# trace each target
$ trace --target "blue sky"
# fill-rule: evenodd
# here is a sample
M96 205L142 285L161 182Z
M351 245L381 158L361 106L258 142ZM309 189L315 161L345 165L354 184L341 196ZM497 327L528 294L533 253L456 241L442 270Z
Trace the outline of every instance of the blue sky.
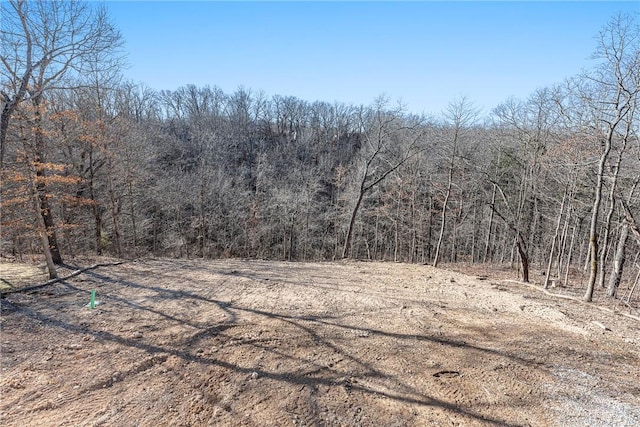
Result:
M412 113L439 114L455 97L466 96L486 113L510 96L524 98L537 88L559 82L594 64L589 58L595 47L595 37L602 26L618 11L640 11L640 1L615 2L478 2L363 2L236 2L106 1L113 23L124 34L130 67L124 73L126 78L146 84L152 88L173 90L187 84L218 86L229 94L241 86L270 95L292 95L304 100L369 104L380 94L386 94L394 101L401 100Z

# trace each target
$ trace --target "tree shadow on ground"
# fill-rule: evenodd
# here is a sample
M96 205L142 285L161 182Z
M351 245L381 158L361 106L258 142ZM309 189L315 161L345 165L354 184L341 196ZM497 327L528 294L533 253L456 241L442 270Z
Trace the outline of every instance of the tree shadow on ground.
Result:
M330 377L314 376L315 371L300 372L296 371L277 372L257 367L247 367L187 350L183 347L195 347L204 339L214 336L230 339L224 334L238 325L243 314L276 320L295 328L315 345L324 347L359 366L362 370L361 376L385 379L391 377L320 334L316 330L318 325L387 337L394 340L427 341L441 345L503 357L524 365L539 365L535 362L498 350L472 345L464 342L423 334L405 334L389 332L380 329L356 327L339 323L334 316L291 316L239 305L232 302L219 300L190 291L169 289L159 286L152 286L90 271L88 275L99 284L107 285L102 290L102 297L114 304L121 304L133 310L143 310L174 324L185 325L198 330L177 345L158 345L130 338L82 324L78 319L65 320L55 314L48 314L45 300L35 304L34 308L23 306L8 315L13 316L22 315L70 333L86 336L141 350L153 357L175 356L185 361L223 368L238 373L250 375L255 372L260 377L294 385L325 386L335 386L337 379L345 375L337 371ZM146 305L129 301L119 295L123 287L133 288L153 294L158 298L185 302L196 301L226 314L225 320L214 325L198 323ZM376 389L357 383L348 383L350 390L426 407L438 407L471 419L495 425L513 426L504 420L493 418L428 395L395 377L396 385L403 390L405 395ZM281 357L294 358L290 354L264 345L260 339L243 340L243 345L251 345L263 351L269 351ZM65 281L62 285L75 292L90 292ZM91 389L101 388L109 384L92 384Z

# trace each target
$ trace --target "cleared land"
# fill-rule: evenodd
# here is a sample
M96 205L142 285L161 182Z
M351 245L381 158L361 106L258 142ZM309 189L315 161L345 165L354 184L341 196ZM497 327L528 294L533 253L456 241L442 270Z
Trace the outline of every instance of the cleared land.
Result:
M640 426L640 322L581 303L548 296L531 287L422 266L386 263L290 263L240 260L194 261L161 259L140 261L88 271L67 281L31 292L10 294L2 300L2 327L0 423L4 426L194 426L217 425L274 426L440 426L444 425L571 426ZM98 305L92 310L87 307L90 290L97 290ZM7 276L10 265L2 264L0 276Z

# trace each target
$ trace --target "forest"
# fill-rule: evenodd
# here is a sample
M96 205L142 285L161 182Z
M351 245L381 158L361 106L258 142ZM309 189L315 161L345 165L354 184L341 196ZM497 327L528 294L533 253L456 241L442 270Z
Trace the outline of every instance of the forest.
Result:
M0 256L22 258L36 254L46 260L51 278L65 259L83 255L107 255L115 257L249 258L294 261L336 260L345 258L431 264L464 262L511 265L523 281L531 281L530 274L544 272L544 286L582 276L586 302L598 291L613 297L629 294L640 275L640 142L639 138L640 38L639 14L618 14L594 35L594 67L549 87L541 87L524 99L509 98L484 116L467 97L453 98L447 109L433 116L411 114L402 104L380 94L370 105L353 105L281 96L241 87L229 94L215 86L186 85L175 90L157 90L122 79L123 37L110 22L107 10L91 3L2 1L1 132L0 136L1 202Z

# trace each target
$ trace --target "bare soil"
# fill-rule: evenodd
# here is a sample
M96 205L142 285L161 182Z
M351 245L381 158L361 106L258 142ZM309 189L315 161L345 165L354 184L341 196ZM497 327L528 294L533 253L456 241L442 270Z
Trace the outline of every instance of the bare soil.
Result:
M4 426L442 426L636 426L640 425L640 322L590 305L549 296L531 287L488 277L476 277L419 265L355 262L321 263L293 263L239 260L202 261L161 259L139 261L89 271L63 282L29 293L12 293L2 300L1 335L0 423ZM98 292L95 309L88 308L90 290ZM0 277L10 270L1 264Z

